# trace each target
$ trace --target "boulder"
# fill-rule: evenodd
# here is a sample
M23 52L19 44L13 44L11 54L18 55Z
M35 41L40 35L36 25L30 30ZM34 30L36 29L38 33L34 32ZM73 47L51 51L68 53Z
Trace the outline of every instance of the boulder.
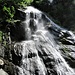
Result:
M2 69L0 69L0 75L9 75Z

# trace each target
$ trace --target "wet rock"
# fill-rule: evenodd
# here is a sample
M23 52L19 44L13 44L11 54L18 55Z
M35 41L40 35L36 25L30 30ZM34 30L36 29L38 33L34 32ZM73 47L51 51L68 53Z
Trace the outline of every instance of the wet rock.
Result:
M16 70L16 66L11 62L7 61L9 60L4 60L5 64L3 68L5 72L6 71L9 75L15 75Z
M26 36L22 34L25 34L24 27L25 26L19 23L17 23L9 28L12 30L10 31L11 35L11 39L14 41L21 41L27 39L24 37ZM13 30L14 30L14 31L13 32Z
M16 70L16 66L11 62L8 62L10 61L3 59L5 58L0 57L0 69L4 69L3 70L10 75L15 75Z
M61 48L60 49L61 54L65 59L72 68L75 68L75 46L69 45L60 45Z
M2 69L0 69L0 75L9 75Z
M65 31L67 30L63 31L65 30L61 30L60 35L59 33L60 37L59 35L61 42L64 42L68 44L75 44L75 35L70 31Z
M38 53L36 49L34 41L30 40L32 41L25 41L18 43L15 44L15 48L14 47L15 55L16 53L18 57L19 59L19 54L18 56L17 52L19 52L22 56L21 60L16 59L18 60L17 61L21 62L18 64L20 64L19 67L17 67L18 72L19 70L18 75L26 74L27 75L32 75L30 74L35 75L33 74L40 75L45 75L46 71L45 65L44 64L42 60L41 62L40 56L39 58ZM19 47L21 46L22 46L22 49L18 48ZM18 49L15 49L16 47ZM21 50L21 51L20 52L20 50ZM17 46L18 46L18 47L17 47Z
M5 50L4 47L1 47L0 50L0 57L4 57L5 52L3 51Z

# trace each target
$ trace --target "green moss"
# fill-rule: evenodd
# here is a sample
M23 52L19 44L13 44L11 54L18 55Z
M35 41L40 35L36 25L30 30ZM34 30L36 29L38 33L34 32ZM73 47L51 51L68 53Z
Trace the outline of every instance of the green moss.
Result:
M68 48L63 48L64 52L68 51Z

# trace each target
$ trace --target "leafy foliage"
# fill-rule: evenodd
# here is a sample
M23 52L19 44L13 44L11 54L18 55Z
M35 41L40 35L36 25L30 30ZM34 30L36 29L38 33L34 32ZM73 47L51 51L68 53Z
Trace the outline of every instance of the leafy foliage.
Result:
M4 12L6 17L5 18L8 23L11 19L12 21L12 17L13 18L15 13L15 9L14 6L8 7L4 6L3 8L3 12Z
M22 8L29 5L34 1L32 0L0 0L0 31L1 29L0 34L0 41L2 41L2 34L3 32L7 33L8 29L7 31L8 27L7 29L8 25L12 26L13 24L14 23L20 20L15 19L15 15L16 11L18 8Z
M0 22L7 21L5 22L11 23L14 19L14 15L17 8L21 8L27 6L28 4L29 6L31 2L32 3L33 0L0 0Z

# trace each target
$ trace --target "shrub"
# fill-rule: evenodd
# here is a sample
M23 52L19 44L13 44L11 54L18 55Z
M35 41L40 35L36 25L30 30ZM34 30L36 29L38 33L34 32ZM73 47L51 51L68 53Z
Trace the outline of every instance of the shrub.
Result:
M14 20L14 16L16 9L24 7L31 4L33 1L34 0L0 0L0 22L1 22L5 21L9 23L13 21L11 20Z

